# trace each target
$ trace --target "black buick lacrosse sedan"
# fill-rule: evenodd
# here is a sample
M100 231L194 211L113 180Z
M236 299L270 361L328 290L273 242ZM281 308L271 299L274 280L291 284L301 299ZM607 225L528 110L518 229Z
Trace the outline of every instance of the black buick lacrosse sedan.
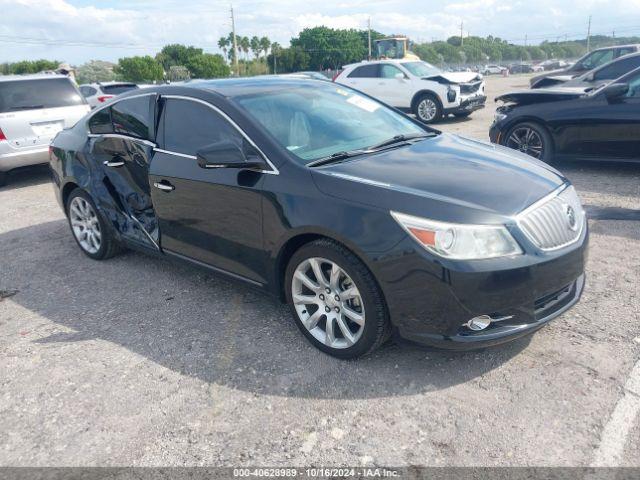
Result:
M583 290L587 235L585 215L573 186L553 168L512 150L438 132L355 90L322 81L267 77L198 82L133 91L90 113L74 127L60 133L52 143L50 163L58 197L78 246L90 259L103 260L128 247L168 256L244 281L275 294L290 305L296 324L314 346L336 357L351 358L371 352L394 333L412 341L445 348L476 348L501 343L534 331L575 304Z

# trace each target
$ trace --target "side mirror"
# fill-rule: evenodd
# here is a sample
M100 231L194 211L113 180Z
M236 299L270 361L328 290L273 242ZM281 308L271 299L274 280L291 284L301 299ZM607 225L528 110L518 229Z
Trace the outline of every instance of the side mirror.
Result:
M629 90L629 83L613 83L606 86L603 91L605 98L610 102L618 100L627 94Z
M203 148L196 153L197 161L199 166L206 169L217 168L259 169L267 169L266 163L257 153L246 155L242 149L234 143L228 140L223 140L209 145Z
M595 77L595 73L592 72L586 75L585 79L587 82L591 82L594 81Z

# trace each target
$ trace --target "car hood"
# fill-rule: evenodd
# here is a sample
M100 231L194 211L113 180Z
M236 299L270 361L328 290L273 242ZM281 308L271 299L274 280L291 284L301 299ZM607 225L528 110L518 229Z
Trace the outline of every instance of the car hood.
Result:
M512 92L498 96L494 100L508 103L512 103L522 105L568 100L581 97L585 95L586 91L586 87L576 87L572 88L566 87L555 87L546 89L543 88L539 89L525 90Z
M457 84L464 83L481 80L483 78L480 74L473 72L440 72L439 74L427 77L423 77L424 80L429 80L436 81L440 83L451 84Z
M313 169L312 174L319 189L325 194L386 209L447 221L489 223L502 222L505 216L513 216L563 184L566 180L556 170L533 158L510 149L449 134L441 134L414 144L351 159L345 162Z

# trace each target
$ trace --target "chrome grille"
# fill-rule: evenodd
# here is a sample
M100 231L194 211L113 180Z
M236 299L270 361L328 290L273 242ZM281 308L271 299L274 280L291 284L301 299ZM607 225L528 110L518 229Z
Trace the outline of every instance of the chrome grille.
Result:
M574 188L570 186L559 193L535 203L524 211L518 216L518 224L527 237L539 248L546 251L561 248L576 241L581 235L585 220L585 214Z

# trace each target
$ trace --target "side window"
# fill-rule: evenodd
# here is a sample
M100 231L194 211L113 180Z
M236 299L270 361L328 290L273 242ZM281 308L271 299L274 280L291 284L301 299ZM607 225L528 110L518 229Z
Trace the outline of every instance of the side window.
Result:
M196 156L197 152L204 147L221 140L230 140L240 146L243 141L242 135L224 118L215 111L203 104L193 101L169 98L165 100L161 123L164 127L164 149L173 152Z
M402 74L404 75L402 71L393 65L387 64L381 64L380 67L380 77L389 79L394 78L398 74Z
M637 49L634 47L626 47L618 49L617 54L617 56L622 56L637 52Z
M120 134L142 139L149 140L153 139L154 112L155 98L154 94L145 96L121 100L116 103L111 107L112 113L111 112L114 133Z
M88 120L89 129L92 134L106 134L113 133L113 130L111 120L111 108L105 108L100 110L90 117L89 122Z
M609 50L595 51L581 62L583 68L589 70L605 64L613 59L614 53L614 49L607 49Z
M624 75L634 69L640 67L640 55L629 58L621 59L612 64L605 67L598 71L594 76L594 80L604 80L615 79Z
M95 95L97 92L97 90L95 88L87 86L83 86L79 87L81 92L83 96L88 97Z
M378 64L372 64L370 65L366 65L358 67L349 74L347 78L377 78L379 75L378 68Z
M640 98L640 72L632 78L628 80L629 88L628 93L627 91L626 97Z

